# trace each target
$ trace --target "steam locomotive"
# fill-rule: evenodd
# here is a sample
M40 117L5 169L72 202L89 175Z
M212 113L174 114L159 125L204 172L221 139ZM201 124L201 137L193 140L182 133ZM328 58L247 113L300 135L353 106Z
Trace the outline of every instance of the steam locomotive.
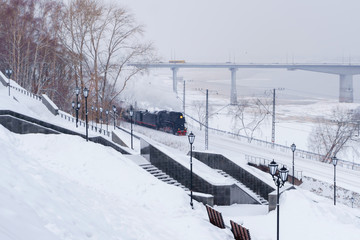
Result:
M133 115L133 119L134 123L140 125L170 133L177 135L186 135L187 129L185 126L185 118L182 113L178 112L169 111L165 111L165 110L152 113L146 110L147 111L134 111ZM129 116L126 117L130 120Z

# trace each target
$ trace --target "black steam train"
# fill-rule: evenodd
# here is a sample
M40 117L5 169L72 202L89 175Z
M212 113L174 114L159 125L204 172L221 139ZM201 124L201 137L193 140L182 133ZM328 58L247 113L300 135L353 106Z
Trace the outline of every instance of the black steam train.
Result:
M147 111L133 111L133 119L134 123L140 125L170 133L177 135L186 135L187 131L185 124L185 118L182 113L178 112L168 111L160 111L152 113L146 110ZM127 111L127 120L130 121L131 119L129 113Z

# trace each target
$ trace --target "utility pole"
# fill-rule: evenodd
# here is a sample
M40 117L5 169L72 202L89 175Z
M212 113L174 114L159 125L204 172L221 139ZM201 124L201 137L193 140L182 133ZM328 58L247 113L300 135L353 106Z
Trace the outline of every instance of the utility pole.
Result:
M276 92L275 94L275 89L273 89L273 106L272 121L272 138L271 140L274 147L275 139L275 98Z
M183 82L183 114L185 117L185 79Z
M206 91L206 111L205 122L206 120L205 125L205 150L208 150L208 119L209 115L208 108L208 88Z

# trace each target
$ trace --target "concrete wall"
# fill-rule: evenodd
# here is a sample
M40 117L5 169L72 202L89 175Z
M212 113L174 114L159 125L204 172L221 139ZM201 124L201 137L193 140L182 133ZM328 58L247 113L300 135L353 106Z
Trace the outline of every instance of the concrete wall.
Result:
M12 116L7 116L1 115L0 118L0 124L2 125L9 130L16 133L21 134L35 133L52 134L58 134L59 132L36 124L34 123L23 120L18 119Z
M16 133L22 134L35 133L52 134L56 134L61 133L80 136L85 139L86 138L85 134L81 134L77 132L48 123L25 115L8 110L0 110L0 123L9 130ZM111 147L116 150L123 154L130 154L125 150L115 144L100 136L96 137L89 138L90 141L107 146Z
M219 205L230 205L235 203L244 204L254 204L259 203L246 193L238 186L236 184L222 185L215 185L207 181L193 172L193 191L197 192L210 194L214 196L214 204ZM183 185L190 189L190 170L179 163L152 145L148 142L141 138L141 155L143 156L155 166L176 180Z
M274 191L269 194L269 198L268 202L269 202L268 206L268 210L269 212L276 209L277 203L277 192L276 190ZM297 189L291 185L292 186L287 186L285 185L282 190L281 192L280 190L280 197L281 195L284 191L287 191L293 189Z
M52 114L57 115L58 115L59 108L54 104L56 103L52 103L54 102L45 94L42 94L42 99L41 97L42 102L48 109Z
M193 199L199 202L201 202L206 205L206 204L210 206L214 206L214 196L213 196L209 194L199 194L195 192L193 192ZM189 195L190 197L190 194Z
M0 72L0 81L4 86L8 86L8 80L2 72Z
M112 141L124 147L129 147L119 138L121 137L117 136L117 135L113 130L112 135Z
M199 152L193 152L193 156L199 160L212 168L216 169L220 169L227 173L242 183L253 191L260 196L268 200L268 196L275 188L271 186L256 177L241 167L225 157L219 154Z

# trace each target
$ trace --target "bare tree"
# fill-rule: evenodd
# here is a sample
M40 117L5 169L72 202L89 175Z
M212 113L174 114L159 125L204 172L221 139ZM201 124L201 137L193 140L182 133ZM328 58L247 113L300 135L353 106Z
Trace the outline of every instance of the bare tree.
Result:
M197 100L192 102L192 106L194 107L197 114L197 117L199 125L200 130L202 130L202 126L205 124L206 110L205 102Z
M269 109L271 102L271 100L267 98L260 99L258 98L252 98L250 99L244 99L240 101L235 105L232 105L229 110L229 114L231 114L233 123L234 129L236 129L238 134L243 134L248 137L249 142L251 142L254 136L255 132L270 113Z
M82 89L86 84L90 90L89 102L91 102L98 108L109 108L120 95L126 86L127 82L144 69L129 67L126 64L132 61L139 61L146 62L153 59L153 51L152 44L148 43L142 43L143 26L137 25L133 16L124 9L114 4L108 5L96 0L72 0L64 13L64 17L63 26L61 34L64 45L73 53L72 58L74 69L73 77L75 85L80 85Z
M309 142L309 147L312 151L316 151L318 154L323 155L323 161L327 162L331 161L331 157L335 155L346 148L349 142L357 131L356 125L353 121L353 116L352 112L338 107L333 109L331 115L327 119L323 118L319 118L316 126L313 130L309 137L308 144Z

